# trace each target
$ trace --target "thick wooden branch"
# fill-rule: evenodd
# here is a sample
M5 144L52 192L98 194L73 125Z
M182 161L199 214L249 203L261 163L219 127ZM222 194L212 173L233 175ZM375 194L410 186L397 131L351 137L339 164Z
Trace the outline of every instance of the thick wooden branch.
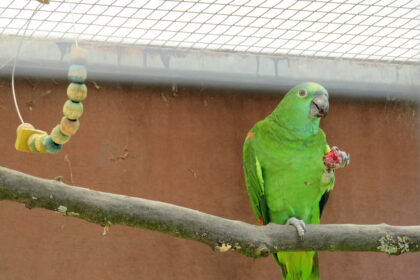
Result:
M70 186L58 181L38 178L5 168L0 167L0 200L8 200L23 203L29 208L39 207L55 211L61 214L78 218L107 227L116 224L142 228L166 233L178 237L198 241L208 245L221 252L232 250L250 257L266 256L273 252L284 251L306 251L310 250L325 251L361 251L382 252L395 255L410 252L420 252L420 226L392 226L384 224L374 225L353 225L349 224L335 225L307 225L307 231L303 242L298 238L295 229L291 226L270 224L266 226L258 226L214 216L190 209L155 201L96 191L84 188Z

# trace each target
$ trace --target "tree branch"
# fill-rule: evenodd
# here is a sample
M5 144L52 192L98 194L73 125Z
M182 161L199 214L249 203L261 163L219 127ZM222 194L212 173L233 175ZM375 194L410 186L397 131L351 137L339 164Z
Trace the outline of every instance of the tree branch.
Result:
M147 229L162 232L178 237L197 241L208 245L221 252L232 250L250 257L266 256L272 253L280 251L361 251L382 252L394 255L410 252L420 252L420 226L392 226L384 224L376 225L307 225L307 230L304 242L298 238L295 229L291 226L270 224L266 226L257 226L238 221L230 220L182 207L160 202L91 190L84 188L70 186L55 180L48 180L35 177L2 167L0 167L0 200L8 200L23 203L29 208L42 208L52 210L67 216L71 216L107 227L116 224Z

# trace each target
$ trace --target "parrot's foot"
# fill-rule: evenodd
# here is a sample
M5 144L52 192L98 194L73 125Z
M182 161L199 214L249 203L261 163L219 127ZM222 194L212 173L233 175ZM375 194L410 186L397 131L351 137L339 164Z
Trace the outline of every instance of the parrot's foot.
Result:
M343 168L343 167L347 166L350 162L350 155L343 151L339 150L339 148L335 146L331 148L331 151L326 154L323 158L325 166L329 169Z
M292 217L288 219L286 225L291 225L295 227L297 231L297 233L301 240L305 239L304 238L305 230L306 226L304 221L302 220L300 220L294 217Z

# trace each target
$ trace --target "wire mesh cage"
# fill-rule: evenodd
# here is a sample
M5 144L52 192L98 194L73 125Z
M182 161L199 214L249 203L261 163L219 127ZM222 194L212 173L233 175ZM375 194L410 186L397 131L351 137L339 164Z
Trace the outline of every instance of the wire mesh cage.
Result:
M24 1L2 0L0 4L0 36L11 35L23 35L25 25L29 22L25 36L48 39L77 39L83 41L95 41L128 45L138 45L155 47L227 51L275 55L288 55L341 58L363 60L375 60L402 63L417 63L419 59L419 1L391 1L387 0L367 1L356 0L344 1L334 1L320 0L315 1L229 0L165 0L134 1L122 0L49 1L48 5L35 1Z

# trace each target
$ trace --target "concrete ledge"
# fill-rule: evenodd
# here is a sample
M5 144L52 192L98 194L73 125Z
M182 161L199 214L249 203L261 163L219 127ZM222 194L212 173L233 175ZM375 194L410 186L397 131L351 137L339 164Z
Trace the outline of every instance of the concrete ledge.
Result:
M135 81L143 83L179 83L195 85L246 88L256 90L286 90L298 83L305 81L315 81L325 86L329 91L339 95L361 98L396 98L420 101L420 71L419 64L401 64L376 61L362 61L313 57L269 55L215 51L214 52L195 50L173 49L123 45L103 45L99 43L83 43L79 44L89 50L88 74L90 79L101 80ZM73 42L63 41L29 39L25 38L18 60L16 76L29 76L65 78L68 67L68 54ZM21 38L14 36L1 36L0 44L0 76L11 76L13 60Z

